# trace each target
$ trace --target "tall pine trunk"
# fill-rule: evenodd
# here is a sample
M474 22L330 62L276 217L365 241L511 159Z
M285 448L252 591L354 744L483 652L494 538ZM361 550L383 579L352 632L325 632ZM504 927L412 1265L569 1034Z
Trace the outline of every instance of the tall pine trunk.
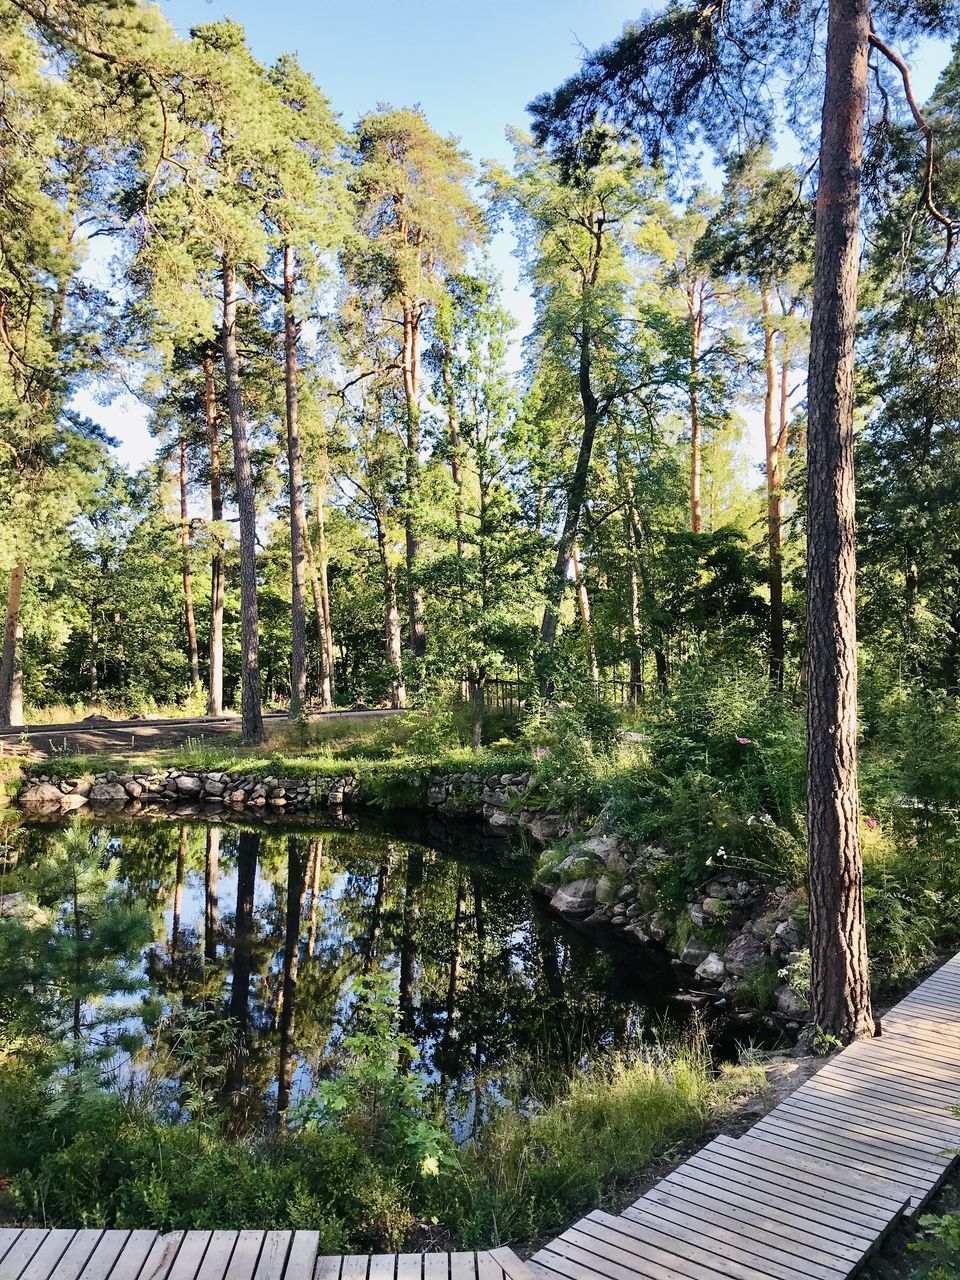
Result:
M405 525L407 577L408 614L411 650L415 657L422 657L426 649L423 591L419 581L419 570L421 553L420 512L420 411L418 397L418 363L419 321L415 303L404 303L403 312L402 364L407 426Z
M220 844L220 828L212 825L207 827L206 838L204 882L204 958L210 961L216 961L217 955L218 905L219 866Z
M289 718L296 719L303 712L307 692L305 551L306 531L297 377L298 329L294 312L295 268L293 249L285 244L283 253L284 336L289 516L291 555L291 641Z
M578 602L590 663L591 677L595 685L599 686L600 672L597 654L588 589L582 569L577 543L574 542L571 555L572 564L574 571Z
M699 365L703 318L702 307L697 305L695 285L690 285L689 306L691 327L690 344L690 371L689 394L690 428L689 496L690 502L690 528L693 533L701 533L703 528L702 509L702 429L699 399Z
M289 1106L293 1077L293 1047L295 1032L300 949L300 926L306 891L306 867L299 837L290 836L288 840L288 865L285 930L281 992L277 1106L278 1118L283 1117Z
M245 745L258 745L264 741L259 662L259 631L256 552L256 513L253 478L244 418L236 328L237 317L236 270L231 260L225 256L222 264L223 284L223 354L228 408L232 432L237 496L239 512L241 611L241 692L242 740Z
M219 425L214 368L214 354L212 346L206 346L203 353L204 405L209 457L210 493L214 548L211 560L211 594L210 601L208 715L219 716L223 711L223 630L225 587L225 554L221 531L223 518L223 503Z
M2 655L0 659L0 727L15 727L23 724L22 676L20 657L21 624L20 617L23 584L27 568L25 560L18 560L11 570L8 585Z
M853 437L854 345L859 265L860 194L870 18L870 0L830 0L816 217L814 288L808 380L807 579L807 806L812 977L812 1013L815 1024L844 1042L873 1033L863 897L857 765L856 535Z
M780 431L777 424L776 403L777 398L776 335L773 327L770 288L766 282L761 285L761 307L764 326L764 367L765 373L764 428L766 468L768 564L770 604L769 609L769 642L768 665L770 682L776 689L782 689L784 653L782 550L782 516L783 498L780 462Z
M179 492L181 561L185 621L191 676L191 689L195 693L200 689L199 656L193 594L193 576L191 563L188 500L188 469L187 446L185 438L181 435L179 446L179 470L178 474Z
M391 672L391 705L395 710L406 706L406 694L403 675L399 615L397 602L396 579L388 554L385 522L378 509L375 514L378 550L381 563L384 600L384 634L386 663Z

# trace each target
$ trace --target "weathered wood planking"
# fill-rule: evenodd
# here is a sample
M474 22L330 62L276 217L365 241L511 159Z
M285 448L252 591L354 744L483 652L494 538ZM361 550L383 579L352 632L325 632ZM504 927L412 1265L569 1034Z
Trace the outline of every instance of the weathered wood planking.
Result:
M184 1232L0 1229L0 1280L847 1280L904 1214L916 1214L952 1166L960 1140L960 955L925 980L883 1019L883 1036L847 1047L739 1139L718 1137L666 1177L621 1215L592 1211L524 1264L506 1247L479 1253L317 1256L319 1235L313 1231L198 1231Z
M533 1280L528 1269L508 1248L474 1253L318 1257L318 1231L196 1231L159 1234L152 1231L51 1230L0 1228L0 1280Z

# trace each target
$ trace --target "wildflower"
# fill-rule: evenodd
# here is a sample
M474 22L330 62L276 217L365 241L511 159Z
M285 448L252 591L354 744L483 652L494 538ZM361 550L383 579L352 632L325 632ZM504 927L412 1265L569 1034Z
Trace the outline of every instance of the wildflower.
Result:
M864 822L867 828L874 829L878 826L878 822L875 818L867 816L869 817L865 817Z
M746 737L738 736L737 739L738 743L742 745L746 745L751 744L752 740Z

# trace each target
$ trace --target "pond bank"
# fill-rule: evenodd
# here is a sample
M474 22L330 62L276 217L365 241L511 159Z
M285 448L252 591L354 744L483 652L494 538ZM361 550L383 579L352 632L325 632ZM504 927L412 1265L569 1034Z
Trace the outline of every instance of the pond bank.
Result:
M665 955L682 971L690 1004L720 1008L745 1029L795 1037L804 1025L806 1002L787 975L802 974L806 932L804 895L786 885L772 886L719 870L702 889L678 902L661 889L662 874L672 860L667 850L594 829L579 839L568 815L551 811L550 798L538 790L532 769L514 766L480 770L434 771L417 764L371 762L367 770L288 774L267 771L270 761L255 770L145 767L59 776L52 770L30 773L20 788L16 803L28 813L50 816L81 811L149 817L152 811L180 817L275 819L321 813L338 814L365 807L401 808L481 821L503 837L518 834L542 851L535 877L535 892L551 912L588 934Z

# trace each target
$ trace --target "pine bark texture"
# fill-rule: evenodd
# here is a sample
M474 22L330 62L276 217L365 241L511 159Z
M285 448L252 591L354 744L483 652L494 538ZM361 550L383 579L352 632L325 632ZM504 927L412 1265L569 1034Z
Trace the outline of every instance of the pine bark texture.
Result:
M209 456L211 519L214 526L213 536L214 548L211 560L211 581L209 649L208 715L219 716L223 711L223 637L225 586L225 555L221 531L223 516L223 503L219 430L219 417L216 393L213 348L207 347L203 354L204 407Z
M186 441L182 436L179 443L179 494L181 561L185 622L191 677L191 689L196 692L200 687L199 656L193 594L193 579L190 549L190 536L188 492L188 462Z
M244 745L259 745L264 739L259 662L259 628L256 555L256 514L253 478L244 418L236 331L237 307L235 266L226 258L223 263L223 351L227 398L234 450L234 464L239 515L241 612L241 708L242 736Z
M419 308L416 304L404 302L403 311L402 365L407 424L405 520L408 614L411 651L415 657L422 657L426 650L423 591L419 579L419 567L421 555L420 505L420 411L418 399L418 378Z
M761 287L761 306L764 325L764 362L765 378L764 423L766 466L768 564L770 600L768 665L770 682L777 689L783 688L784 641L782 553L783 487L781 440L782 433L777 424L777 408L776 334L773 327L770 288L764 283Z
M289 717L294 720L302 713L307 697L306 646L306 581L305 554L306 528L297 377L298 369L298 329L293 307L295 286L295 266L292 248L286 244L283 255L285 390L287 438L288 490L291 555L291 641Z
M26 573L26 561L20 560L14 564L9 576L2 654L0 658L0 727L15 727L23 724L22 674L20 663L20 648L21 630L20 615L23 584Z
M807 609L807 805L812 974L812 1015L817 1025L843 1042L873 1033L864 912L857 775L857 683L855 505L853 446L854 342L859 264L860 193L870 20L870 0L830 0L826 82L822 122L809 371Z

